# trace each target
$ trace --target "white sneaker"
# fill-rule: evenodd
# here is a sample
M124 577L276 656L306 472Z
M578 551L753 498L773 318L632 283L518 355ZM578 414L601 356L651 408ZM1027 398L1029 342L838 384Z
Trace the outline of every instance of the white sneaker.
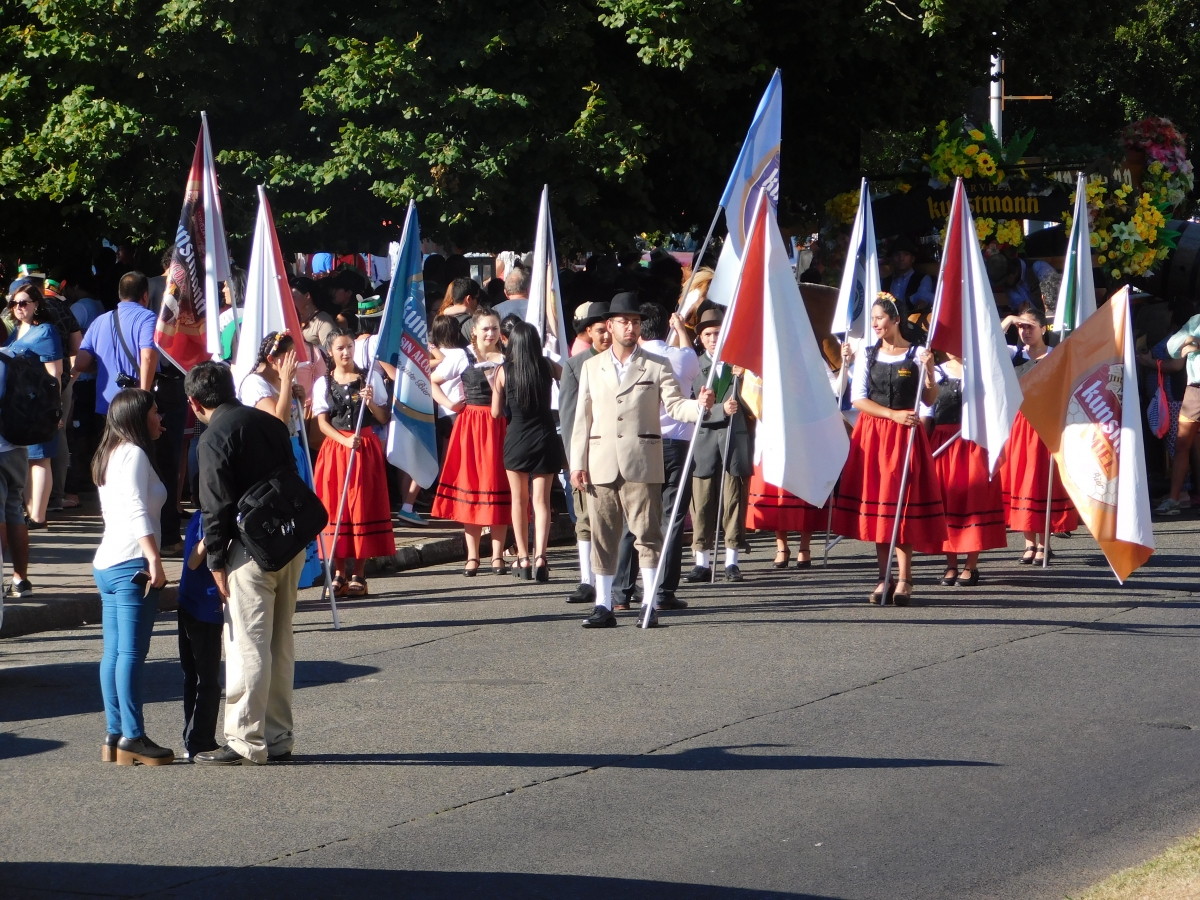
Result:
M1179 515L1181 511L1182 507L1180 502L1167 496L1154 511L1158 515Z
M33 593L33 588L29 580L17 580L15 578L9 587L8 596L18 599L29 596Z

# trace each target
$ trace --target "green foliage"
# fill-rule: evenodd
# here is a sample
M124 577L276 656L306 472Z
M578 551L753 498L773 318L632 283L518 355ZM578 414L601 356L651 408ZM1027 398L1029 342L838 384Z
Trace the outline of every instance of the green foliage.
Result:
M0 0L0 253L54 254L125 236L160 246L173 231L202 109L209 113L229 227L240 255L253 220L255 183L265 183L290 249L363 248L395 236L398 212L410 198L419 201L426 234L467 249L530 245L540 187L548 182L562 248L630 245L635 234L705 228L762 90L776 64L785 70L782 208L801 216L857 181L861 168L905 155L934 122L959 115L982 82L994 43L1006 47L1011 91L1055 94L1054 103L1011 106L1007 155L1025 153L1034 126L1043 144L1103 144L1131 112L1169 115L1188 131L1200 125L1196 0L1143 0L1132 8L1112 0L1027 0L968 7L945 0L871 0L855 5L816 0L545 0L538 2L456 0L420 5L400 0L347 0L335 5L288 0Z

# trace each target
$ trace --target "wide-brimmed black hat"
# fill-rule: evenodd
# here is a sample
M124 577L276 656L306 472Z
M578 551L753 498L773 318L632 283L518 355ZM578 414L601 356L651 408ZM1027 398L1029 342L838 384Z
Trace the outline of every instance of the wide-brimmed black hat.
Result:
M581 332L592 325L606 320L609 315L609 304L605 302L594 301L583 304L575 311L574 325L577 332Z
M697 334L710 327L721 327L725 313L724 309L718 306L714 306L705 310L701 315L696 327Z
M918 247L914 241L906 235L901 235L895 239L890 243L889 250L890 254L894 254L898 252L906 252L914 256L919 255Z
M607 317L626 316L636 315L640 319L641 315L638 295L634 292L623 292L615 295L610 302Z

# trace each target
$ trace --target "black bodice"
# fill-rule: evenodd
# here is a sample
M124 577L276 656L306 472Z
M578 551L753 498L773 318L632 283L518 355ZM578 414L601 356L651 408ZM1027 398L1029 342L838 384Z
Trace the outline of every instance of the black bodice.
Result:
M329 399L329 413L330 423L336 428L342 431L353 431L356 427L362 402L361 395L363 380L361 376L356 377L353 381L347 384L339 384L331 376L327 379Z
M962 384L961 379L947 377L938 384L938 395L933 408L933 421L935 425L960 425L962 412Z
M466 405L491 407L492 389L485 370L475 365L471 365L462 374L462 381L464 401Z
M921 369L915 360L916 345L911 345L903 359L895 362L882 362L878 360L879 345L877 344L867 349L868 377L868 399L892 410L914 409L921 381Z

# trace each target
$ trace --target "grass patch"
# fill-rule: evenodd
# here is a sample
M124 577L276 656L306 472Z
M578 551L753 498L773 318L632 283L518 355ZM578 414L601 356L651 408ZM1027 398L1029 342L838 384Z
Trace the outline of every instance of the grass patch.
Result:
M1067 900L1195 900L1200 897L1200 834L1196 834L1143 864L1117 873L1083 893Z

